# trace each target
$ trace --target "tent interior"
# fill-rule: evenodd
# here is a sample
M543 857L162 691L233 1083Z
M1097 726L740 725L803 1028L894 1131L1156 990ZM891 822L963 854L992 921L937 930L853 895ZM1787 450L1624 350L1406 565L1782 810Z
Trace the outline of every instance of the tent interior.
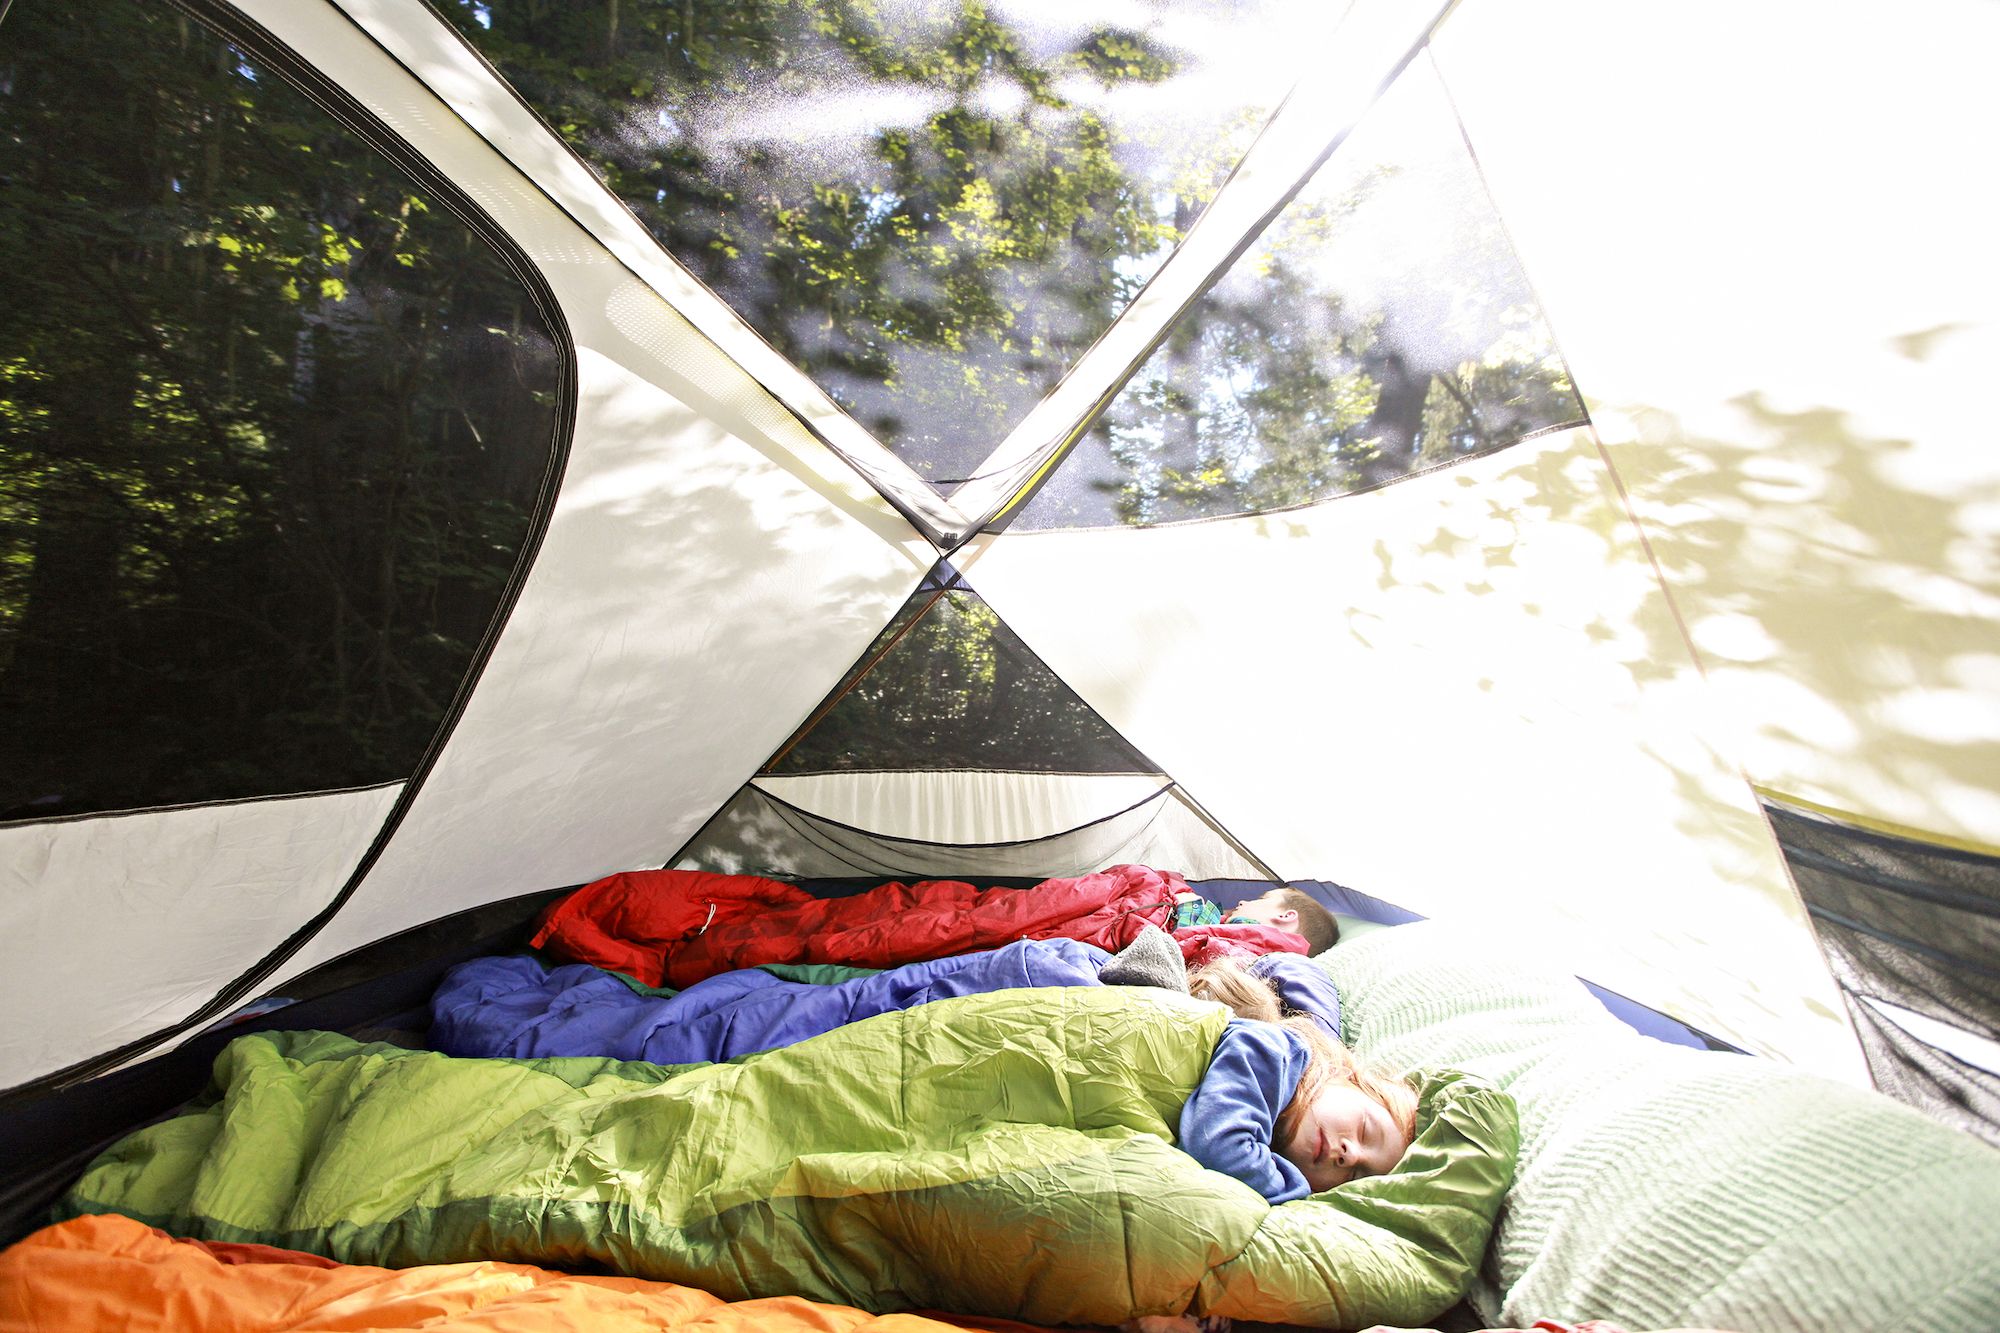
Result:
M1341 912L1350 936L1326 955L1357 1046L1515 1080L1527 1154L1469 1307L1478 1317L1774 1328L1990 1327L2000 1143L2000 464L1975 444L2000 343L2000 267L1989 238L2000 12L1970 0L1899 6L1494 0L101 0L0 0L0 700L7 713L0 813L6 1241L25 1236L101 1149L195 1096L231 1037L302 1027L420 1040L430 991L453 964L524 945L536 916L571 889L617 872L670 867L805 882L832 896L889 881L964 880L1001 890L1133 864L1177 872L1225 903L1289 882ZM1578 980L1640 1030L1773 1081L1709 1114L1723 1164L1823 1097L1912 1109L1901 1213L1855 1211L1838 1225L1896 1257L1841 1266L1717 1183L1705 1241L1634 1242L1588 1274L1590 1243L1536 1210L1594 1189L1546 1074L1413 1013L1429 1001L1391 954L1437 986L1505 972ZM1693 1292L1688 1248L1729 1251L1730 1282Z

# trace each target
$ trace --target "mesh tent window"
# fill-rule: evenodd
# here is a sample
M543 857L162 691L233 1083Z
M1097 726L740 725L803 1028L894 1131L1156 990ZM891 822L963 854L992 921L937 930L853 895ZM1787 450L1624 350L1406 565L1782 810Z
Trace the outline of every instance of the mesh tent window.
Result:
M29 819L360 786L408 778L439 731L515 576L558 452L568 361L535 280L434 189L300 93L269 65L183 13L122 2L94 7L90 25L41 0L22 0L6 12L9 77L1 97L0 174L9 180L0 233L10 292L0 316L0 481L7 515L0 542L0 704L9 712L0 817Z

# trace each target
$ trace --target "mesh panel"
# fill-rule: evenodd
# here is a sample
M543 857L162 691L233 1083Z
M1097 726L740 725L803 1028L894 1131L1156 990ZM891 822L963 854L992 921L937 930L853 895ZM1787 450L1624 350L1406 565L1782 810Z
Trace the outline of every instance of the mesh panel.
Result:
M958 878L977 883L1000 877L1043 878L1082 875L1116 864L1140 864L1179 870L1188 877L1261 877L1263 871L1190 811L1170 792L1164 792L1136 807L1084 827L1024 843L967 847L884 837L816 817L747 786L674 859L674 867L787 878L860 875L902 878Z
M529 288L438 192L423 187L277 75L173 7L108 1L79 11L47 0L16 0L0 33L0 267L8 275L0 315L0 709L9 718L0 760L0 817L31 818L367 785L409 777L438 729L504 595L551 458L568 368Z
M1156 523L1285 508L1374 487L1451 461L1497 450L1536 432L1583 419L1583 410L1430 64L1419 60L1404 73L1302 191L1200 303L1184 316L1015 522L1037 529Z
M1848 827L1766 803L1766 809L1802 893L1833 974L1845 994L1878 1088L2000 1145L2000 1079L1928 1045L1862 1002L1870 996L1992 1041L2000 1036L2000 907L2000 860Z
M863 769L990 769L1035 772L1157 772L1157 768L1109 726L1022 643L974 592L962 587L914 595L800 735L762 770L784 774Z
M973 0L819 0L633 0L624 5L547 4L542 0L436 0L435 7L537 108L672 253L922 476L945 488L966 477L1135 293L1201 211L1285 88L1271 68L1271 44L1315 8L1302 0L1171 0L1099 13L1073 7L988 6Z
M1145 803L1174 784L1160 774L1035 773L961 769L859 770L794 776L767 774L754 779L754 785L779 801L829 821L896 838L968 846L1032 841L1094 823Z
M1944 1121L2000 1147L2000 1076L1972 1065L1922 1041L1865 1003L1859 1003L1851 992L1846 997L1870 1070L1879 1089Z

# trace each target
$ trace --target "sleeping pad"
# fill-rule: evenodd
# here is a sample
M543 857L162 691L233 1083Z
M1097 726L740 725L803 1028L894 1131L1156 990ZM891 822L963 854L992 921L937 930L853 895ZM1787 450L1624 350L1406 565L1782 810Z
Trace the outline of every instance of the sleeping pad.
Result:
M1116 1323L1142 1314L1192 1312L1331 1327L1420 1323L1453 1304L1471 1280L1512 1173L1518 1130L1509 1098L1460 1074L1426 1076L1418 1137L1399 1170L1278 1207L1175 1149L1171 1127L1230 1016L1225 1008L1149 986L1006 991L952 999L873 1017L790 1046L727 1063L676 1067L600 1059L468 1060L317 1033L249 1034L223 1050L205 1106L133 1134L95 1161L58 1207L59 1217L112 1210L196 1239L263 1243L390 1267L485 1258L591 1268L699 1286L727 1300L787 1294L879 1311L928 1307L1054 1323Z
M1188 890L1180 874L1119 865L1088 876L1048 880L1029 889L979 888L959 880L888 884L848 897L818 898L792 884L758 877L675 870L637 871L613 875L579 888L549 909L531 943L558 958L627 973L646 985L682 988L722 972L770 963L835 963L881 968L1000 946L1021 939L1072 938L1114 952L1131 942L1144 924L1165 925L1177 893Z
M725 972L672 995L640 994L619 977L583 963L551 968L531 957L518 955L475 958L448 971L432 999L429 1043L447 1054L478 1057L601 1056L669 1064L724 1060L798 1041L852 1021L937 1000L1004 989L1098 984L1098 971L1112 955L1076 940L1019 941L999 949L914 964L824 985L788 980L757 968Z

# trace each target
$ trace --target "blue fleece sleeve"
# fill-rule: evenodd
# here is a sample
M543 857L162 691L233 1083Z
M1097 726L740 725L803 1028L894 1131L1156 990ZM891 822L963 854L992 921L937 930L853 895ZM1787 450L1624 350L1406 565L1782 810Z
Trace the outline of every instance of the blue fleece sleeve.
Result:
M1312 1019L1336 1041L1341 1040L1341 1009L1339 993L1331 978L1316 964L1301 955L1286 953L1274 953L1258 957L1248 964L1247 971L1273 984L1285 1012L1300 1014Z
M1272 1023L1231 1019L1216 1047L1207 1072L1183 1107L1179 1127L1179 1146L1206 1167L1247 1183L1273 1204L1306 1197L1311 1191L1301 1172L1273 1150L1275 1120L1297 1090L1309 1055L1304 1040Z

